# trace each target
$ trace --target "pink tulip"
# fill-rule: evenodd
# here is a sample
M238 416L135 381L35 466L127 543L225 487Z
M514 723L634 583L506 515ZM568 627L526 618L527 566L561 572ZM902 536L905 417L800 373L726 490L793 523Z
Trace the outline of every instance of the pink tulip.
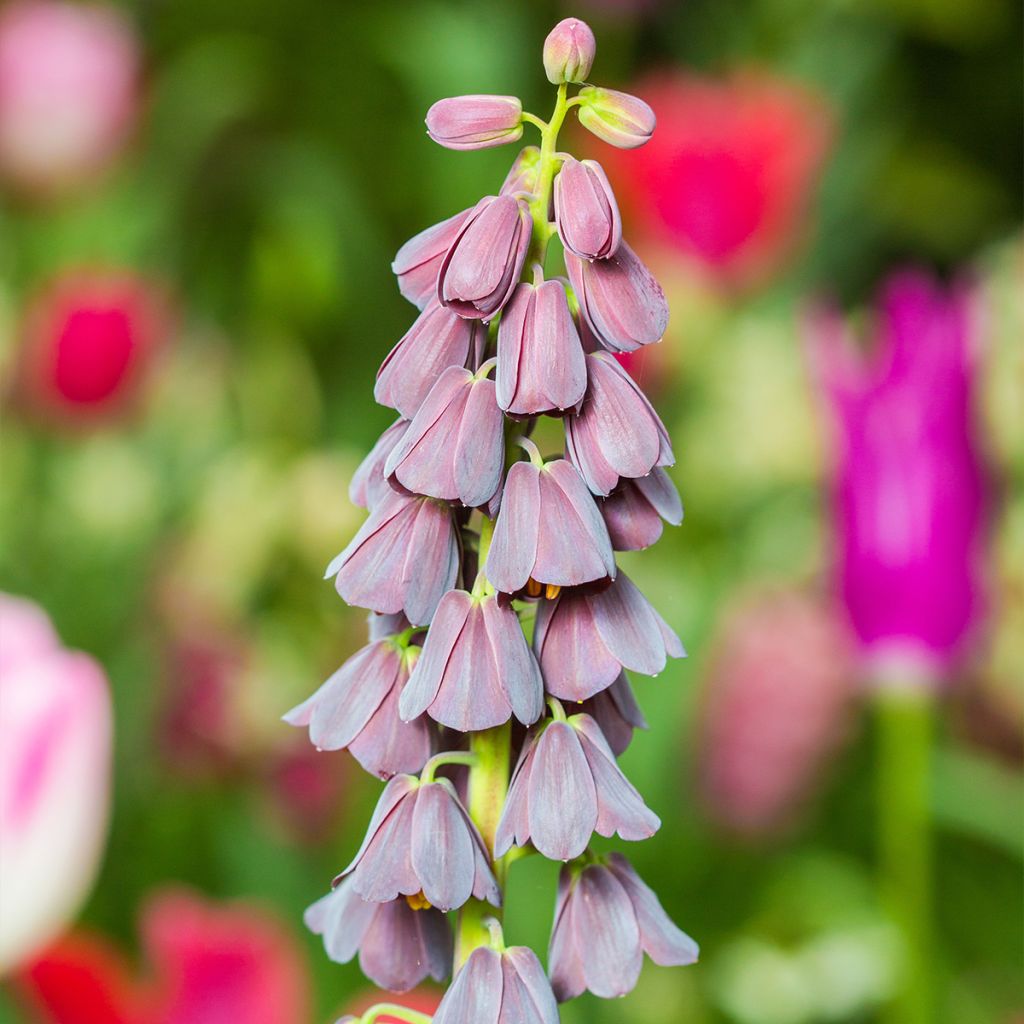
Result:
M76 913L94 881L106 833L109 796L112 728L108 682L100 666L87 655L63 649L45 613L27 600L0 594L0 973L16 966L53 938Z
M808 332L819 377L832 408L837 429L833 509L837 546L837 584L866 659L876 673L942 674L951 668L982 608L981 550L984 540L985 472L973 421L974 359L977 337L970 293L960 286L946 291L922 273L908 271L893 276L883 290L878 320L878 340L871 355L862 357L838 314L820 308L809 321Z
M17 0L0 12L0 173L29 191L44 192L81 181L106 166L119 150L134 120L138 104L139 44L133 29L118 9L104 5L59 2L55 0Z

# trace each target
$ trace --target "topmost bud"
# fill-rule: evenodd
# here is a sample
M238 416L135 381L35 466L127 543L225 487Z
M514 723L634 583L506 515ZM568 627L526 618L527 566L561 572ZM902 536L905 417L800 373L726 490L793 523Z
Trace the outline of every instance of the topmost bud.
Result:
M551 83L558 85L565 83L584 83L588 77L595 57L596 43L593 32L587 24L575 18L567 18L558 23L546 38L543 51L543 61L547 77Z

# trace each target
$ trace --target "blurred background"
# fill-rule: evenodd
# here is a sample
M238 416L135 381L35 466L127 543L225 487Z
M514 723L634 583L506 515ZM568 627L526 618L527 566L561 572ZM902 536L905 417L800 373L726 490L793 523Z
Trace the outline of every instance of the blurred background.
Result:
M665 823L655 839L626 851L676 920L702 944L700 965L671 971L648 965L633 996L609 1005L587 996L563 1008L566 1024L873 1022L898 988L903 937L877 886L877 690L897 680L932 693L930 981L936 1022L1010 1024L1022 1017L1022 713L1024 702L1024 299L1021 292L1021 5L1010 0L581 0L573 7L535 2L327 4L316 0L154 0L116 5L11 0L0 5L0 351L3 403L0 506L1 669L35 679L31 707L5 693L1 732L5 831L0 1021L30 1024L321 1024L373 997L355 965L331 965L300 917L356 849L380 787L345 753L319 753L279 719L363 643L364 621L319 576L363 519L346 495L351 472L394 414L372 403L375 368L414 318L391 277L390 258L407 237L498 189L516 148L453 154L428 142L422 117L434 99L470 91L518 94L541 117L551 108L539 50L554 21L572 13L593 25L599 45L592 81L637 93L654 106L660 127L648 148L614 153L577 129L561 144L604 161L620 198L627 237L663 282L674 314L664 342L628 363L673 433L686 522L623 564L683 638L691 656L634 685L652 729L635 737L623 767ZM945 411L949 378L922 371L925 398L902 395L891 372L883 388L890 418L861 438L845 389L856 375L833 343L844 326L881 360L895 336L907 360L929 363L940 348L961 353L963 402ZM961 523L906 564L883 555L851 566L849 481L886 492L896 523ZM557 869L531 857L513 871L507 936L546 949ZM18 773L51 758L56 778L26 794ZM42 831L17 831L33 799L44 806ZM932 488L900 485L935 459ZM877 464L858 477L855 455L873 450Z

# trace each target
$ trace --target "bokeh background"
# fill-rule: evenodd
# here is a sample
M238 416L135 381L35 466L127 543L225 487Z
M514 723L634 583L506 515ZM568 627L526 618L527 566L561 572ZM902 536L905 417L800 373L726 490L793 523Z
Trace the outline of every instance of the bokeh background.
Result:
M665 284L674 316L663 344L629 363L673 433L686 518L654 551L627 557L628 570L684 639L691 656L635 687L652 729L636 736L622 763L665 823L655 839L627 851L673 915L703 946L696 968L646 968L636 993L609 1005L587 996L562 1009L566 1024L871 1022L893 990L900 941L875 887L874 729L864 670L831 574L834 528L827 488L835 447L825 397L809 365L804 313L814 296L829 295L870 340L877 292L894 271L910 266L975 288L977 444L990 475L981 610L941 687L933 774L936 1021L1007 1024L1024 1014L1021 845L1024 594L1024 303L1021 296L1021 5L1010 0L579 0L579 4L290 0L155 0L102 7L17 0L0 5L0 346L3 388L0 590L38 602L68 648L88 652L110 678L115 740L111 819L95 884L55 945L12 966L0 997L0 1021L33 1024L325 1023L369 994L356 966L331 965L300 917L357 847L379 786L345 753L319 753L279 719L363 642L363 614L345 608L321 571L362 522L346 491L352 471L393 414L371 401L375 367L413 320L390 275L390 259L407 236L497 190L515 149L455 154L428 142L422 116L436 98L467 92L513 93L544 117L552 102L539 59L544 34L567 13L587 19L599 39L593 80L647 97L661 122L649 149L617 154L577 130L563 143L606 162L621 200L627 236ZM507 935L544 951L557 869L534 857L514 868ZM55 876L35 876L26 892L41 899Z

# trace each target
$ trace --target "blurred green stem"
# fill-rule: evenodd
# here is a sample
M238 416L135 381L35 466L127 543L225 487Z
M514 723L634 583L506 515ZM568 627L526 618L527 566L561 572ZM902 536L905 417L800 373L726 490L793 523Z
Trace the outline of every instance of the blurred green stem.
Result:
M890 1024L930 1024L933 1018L932 996L931 899L932 858L929 811L933 714L933 694L926 686L881 688L876 699L877 729L877 783L879 882L883 904L900 931L903 952L896 992L881 1018Z

